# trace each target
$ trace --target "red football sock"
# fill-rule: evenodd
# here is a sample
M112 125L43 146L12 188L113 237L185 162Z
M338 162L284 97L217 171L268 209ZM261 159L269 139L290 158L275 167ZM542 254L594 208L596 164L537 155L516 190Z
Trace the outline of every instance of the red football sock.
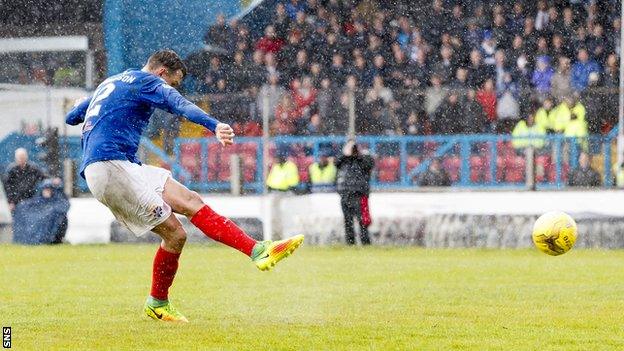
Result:
M178 268L178 261L181 253L174 253L167 251L161 247L159 247L154 258L153 266L152 279L151 296L156 299L161 300L167 300L169 287L171 286Z
M231 220L218 214L212 210L209 206L205 205L191 218L191 222L207 236L212 239L234 248L251 257L252 249L257 242L250 237Z

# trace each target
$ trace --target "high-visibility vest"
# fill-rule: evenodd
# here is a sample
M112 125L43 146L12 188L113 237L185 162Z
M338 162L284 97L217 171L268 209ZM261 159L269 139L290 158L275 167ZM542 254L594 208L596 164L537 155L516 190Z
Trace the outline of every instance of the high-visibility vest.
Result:
M320 185L333 184L336 179L337 169L335 165L330 162L324 167L320 167L319 163L313 163L309 168L310 182L314 185Z
M575 114L579 120L581 120L585 121L586 111L586 110L583 104L579 101L572 107L571 112Z
M282 164L276 163L272 166L267 178L266 182L268 187L272 189L286 191L293 187L296 187L299 183L299 175L297 167L293 161L287 161Z
M517 123L512 132L512 146L517 149L524 148L529 146L533 146L534 148L538 149L543 147L545 143L544 137L546 136L546 130L542 126L535 124L533 126L529 127L523 119Z
M616 186L619 188L624 188L624 169L617 167L616 168L614 171L616 179Z
M550 124L550 114L554 111L552 110L548 111L544 108L542 107L537 110L535 116L535 125L539 126L545 130L551 129L552 128Z
M566 128L571 119L571 112L569 107L566 102L562 102L556 107L554 109L549 116L550 122L550 127L556 132L563 132Z
M588 131L587 124L585 120L577 119L569 121L566 127L563 134L566 137L573 137L577 138L577 142L581 145L583 149L587 149L587 141Z

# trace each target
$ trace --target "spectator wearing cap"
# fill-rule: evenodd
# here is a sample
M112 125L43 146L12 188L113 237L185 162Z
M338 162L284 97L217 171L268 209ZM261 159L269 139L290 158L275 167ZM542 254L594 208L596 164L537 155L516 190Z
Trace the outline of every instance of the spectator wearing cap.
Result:
M270 191L283 192L294 191L299 184L299 175L297 166L294 162L288 159L288 151L284 149L278 149L277 156L268 174L266 182L267 187Z
M312 192L322 192L334 190L335 186L337 171L334 161L329 151L323 150L319 156L319 160L310 165L309 168L310 188Z
M582 91L586 89L588 85L589 76L592 72L596 73L600 73L600 68L597 62L590 58L588 54L587 49L581 48L578 52L577 61L573 64L571 72L571 85L574 91Z

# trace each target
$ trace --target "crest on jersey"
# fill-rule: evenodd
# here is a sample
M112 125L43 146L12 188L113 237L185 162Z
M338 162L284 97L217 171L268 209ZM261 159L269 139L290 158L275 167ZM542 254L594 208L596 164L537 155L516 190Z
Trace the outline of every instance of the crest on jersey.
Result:
M162 218L164 214L164 211L162 207L157 205L157 207L156 205L152 211L152 214L157 218Z

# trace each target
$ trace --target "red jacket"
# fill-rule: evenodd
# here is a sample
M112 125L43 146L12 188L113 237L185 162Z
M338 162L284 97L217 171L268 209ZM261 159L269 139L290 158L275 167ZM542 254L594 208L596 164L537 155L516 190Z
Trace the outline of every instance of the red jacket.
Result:
M292 93L294 103L296 107L295 109L297 114L300 116L303 115L305 108L309 106L314 103L316 99L317 93L316 89L311 90L309 95L307 96L302 95L297 89L294 89Z
M279 52L283 46L283 44L284 44L282 40L278 38L274 38L272 39L265 36L265 37L260 38L256 45L256 49L260 50L265 53L271 53L275 54Z
M496 121L497 117L496 112L496 95L494 91L488 92L484 90L477 91L475 99L477 100L482 107L484 112L486 115L489 121Z

